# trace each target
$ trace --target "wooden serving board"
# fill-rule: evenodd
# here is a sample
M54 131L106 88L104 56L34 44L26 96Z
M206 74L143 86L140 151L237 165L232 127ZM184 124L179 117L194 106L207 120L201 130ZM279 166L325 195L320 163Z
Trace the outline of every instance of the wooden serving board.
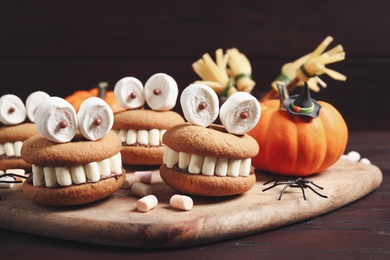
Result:
M318 216L334 210L354 201L366 195L378 187L382 181L382 173L376 166L350 162L346 160L339 160L336 164L320 174L308 178L325 189L317 191L329 197L326 199L318 196L309 189L305 189L307 200L303 199L301 190L296 188L288 188L280 202L278 198L283 185L263 192L264 187L263 183L274 178L271 174L258 172L256 185L245 194L225 198L193 197L194 207L189 211L177 210L169 206L169 198L177 193L165 184L160 177L158 171L154 169L152 187L153 193L160 201L156 208L146 213L139 212L136 208L136 202L138 198L131 195L129 190L119 190L108 198L87 205L72 207L50 207L37 205L27 199L22 192L19 184L10 189L0 189L0 195L2 199L0 203L0 227L6 229L50 237L97 244L117 246L147 248L176 247L213 242L260 232Z

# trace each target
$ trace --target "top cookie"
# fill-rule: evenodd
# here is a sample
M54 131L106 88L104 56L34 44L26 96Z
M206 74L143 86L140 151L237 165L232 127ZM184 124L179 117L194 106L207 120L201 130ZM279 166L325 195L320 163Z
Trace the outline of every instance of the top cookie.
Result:
M3 144L9 142L23 141L27 139L33 135L38 133L37 129L33 123L23 123L23 124L7 126L0 127L0 144Z
M257 143L250 135L234 135L227 132L222 126L213 124L207 128L186 123L187 124L176 125L164 134L162 142L172 149L177 151L204 156L210 156L222 158L244 159L256 156L259 150Z
M25 141L22 147L21 153L22 157L26 162L37 165L53 166L76 165L99 161L109 158L120 152L122 144L119 138L115 133L111 131L105 136L97 141L92 142L81 137L81 135L76 135L75 139L67 143L56 143L49 140L40 134L34 135Z
M143 109L138 109L136 110L128 110L120 112L114 114L114 123L112 129L167 129L171 128L174 125L184 123L184 119L177 113L173 111L158 111Z

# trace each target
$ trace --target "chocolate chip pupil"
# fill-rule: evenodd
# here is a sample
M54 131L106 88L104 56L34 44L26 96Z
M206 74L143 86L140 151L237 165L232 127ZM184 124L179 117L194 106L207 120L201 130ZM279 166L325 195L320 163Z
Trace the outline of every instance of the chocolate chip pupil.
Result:
M62 119L59 123L60 128L64 129L64 127L65 129L68 125L67 121L63 120Z
M207 106L208 105L204 102L201 102L198 106L198 107L200 110L204 110Z
M102 120L99 118L97 118L94 120L94 124L97 126L101 125L102 124Z
M240 118L245 119L247 119L249 116L250 115L246 112L242 112L240 115Z
M8 111L9 114L10 112L10 114L14 112L15 112L15 108L14 107L10 107Z
M131 99L135 99L137 96L136 92L132 92L130 95L130 97Z
M158 89L154 89L153 92L154 95L158 95L162 92Z

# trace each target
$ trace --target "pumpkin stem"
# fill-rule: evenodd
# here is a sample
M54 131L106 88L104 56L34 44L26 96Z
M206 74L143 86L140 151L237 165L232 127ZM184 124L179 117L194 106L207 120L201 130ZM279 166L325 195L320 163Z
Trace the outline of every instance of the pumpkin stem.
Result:
M289 94L286 87L285 83L281 81L276 82L276 84L279 93L279 98L280 102L279 106L279 110L286 110L283 104L283 101L289 97Z
M102 99L104 99L106 95L106 92L108 87L108 83L106 82L99 82L98 87L98 97Z

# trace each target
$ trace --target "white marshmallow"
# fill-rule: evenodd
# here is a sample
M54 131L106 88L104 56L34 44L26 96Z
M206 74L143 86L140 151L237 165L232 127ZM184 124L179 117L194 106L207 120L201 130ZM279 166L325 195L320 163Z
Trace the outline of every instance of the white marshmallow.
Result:
M122 143L125 143L127 138L127 135L128 131L126 130L119 130L119 131L118 135Z
M11 94L7 94L0 97L0 122L5 125L14 125L22 123L26 118L26 109L23 102L20 98L15 95Z
M217 158L216 157L212 157L206 156L204 159L202 167L202 171L201 171L203 175L207 175L211 176L214 175L216 163L217 162Z
M77 165L73 166L69 166L72 180L73 183L77 184L81 184L86 182L86 176L85 172L84 167L83 165Z
M46 92L40 91L35 91L28 96L26 100L26 110L27 116L31 122L35 122L35 113L38 106L46 99L50 97Z
M174 208L187 211L192 209L193 205L193 200L189 196L174 194L170 199L170 206L172 206Z
M129 145L135 144L137 141L137 130L131 129L127 131L126 138L126 144Z
M111 174L110 158L103 160L99 162L98 161L98 165L99 171L101 176L107 176Z
M201 126L206 127L210 125L215 121L218 116L219 110L219 101L218 97L216 93L213 89L206 85L202 84L192 84L183 90L180 99L180 101L183 113L187 121L193 124Z
M222 177L227 176L228 168L228 158L218 158L217 160L215 174Z
M36 165L32 165L32 168L33 186L41 186L44 178L44 168Z
M176 81L170 76L164 73L157 73L150 77L145 84L144 89L144 93L146 102L151 109L161 111L166 111L172 109L175 105L177 100L178 92L178 87ZM155 89L159 91L159 94L155 93Z
M16 180L12 177L10 176L5 176L0 178L0 181L4 181L5 182L0 182L0 188L12 188L14 185L14 183L11 183Z
M187 169L189 165L191 159L191 155L187 153L181 152L179 152L179 158L178 167L181 169Z
M202 168L204 157L199 155L191 155L190 163L189 164L188 168L188 172L194 174L200 174L202 170Z
M135 182L131 187L131 193L137 196L142 197L153 194L152 193L152 187L150 185L139 182Z
M120 106L129 109L134 109L142 107L145 103L145 99L143 85L139 80L133 77L125 77L117 82L114 88L114 94Z
M249 159L244 159L242 160L240 165L239 176L243 176L244 177L249 176L251 168L251 158L247 158Z
M136 176L133 174L128 174L127 173L126 178L124 182L121 187L121 189L130 189L134 183L139 182L140 182L140 179Z
M111 172L118 173L122 173L122 161L121 154L119 151L119 153L110 158L110 164Z
M137 131L137 143L144 145L148 145L149 143L149 135L147 130L142 130L142 129Z
M8 142L4 144L4 148L6 156L11 157L15 156L16 152L15 154L15 149L13 143Z
M367 165L371 165L371 164L370 160L366 158L362 158L362 160L361 158L359 162Z
M360 160L361 156L358 152L354 151L351 151L347 154L348 156L352 162L358 162Z
M38 131L44 136L48 139L54 142L64 143L71 141L76 134L78 128L77 123L77 118L75 110L71 104L64 99L57 97L51 97L46 99L37 107L35 115L36 120L35 124ZM67 125L65 127L61 127L61 122L63 122Z
M244 134L248 132L257 125L261 115L261 109L259 101L255 97L250 94L246 92L236 92L229 97L222 105L220 109L220 118L221 122L225 128L229 133L240 135Z
M173 168L176 163L177 165L179 158L179 152L173 150L168 148L167 152L167 156L166 167L171 168Z
M69 167L55 167L55 172L57 181L60 186L68 186L72 185L72 180L70 172Z
M166 129L162 129L159 131L160 137L159 137L161 144L162 142L163 138L162 140L163 136L167 130Z
M91 181L92 182L96 182L100 180L100 177L99 170L97 162L90 162L92 163L85 164L84 167L87 179Z
M169 147L165 146L164 145L163 158L163 164L166 164L167 163L168 153L170 149Z
M8 169L4 172L6 173L15 174L21 175L25 175L25 170L23 169L18 169L14 168L16 169Z
M142 212L147 212L152 209L156 207L158 203L157 197L153 195L148 195L138 200L136 205L138 210Z
M148 135L149 133L149 144L153 146L157 146L160 145L160 131L157 129L150 129Z
M82 102L77 113L78 128L83 136L89 140L94 141L98 140L105 136L111 129L114 121L114 117L113 112L111 108L103 99L96 97L90 97Z
M152 181L152 172L150 171L135 171L134 174L134 176L138 177L140 181L141 182L146 184L150 184Z
M14 143L14 146L15 156L20 157L21 157L21 148L23 144L23 142L22 141L18 141Z
M228 170L227 175L231 177L237 177L239 176L241 161L240 159L229 159L228 164Z
M43 168L45 183L46 187L50 187L54 186L57 182L55 171L55 168L53 167L45 167Z

